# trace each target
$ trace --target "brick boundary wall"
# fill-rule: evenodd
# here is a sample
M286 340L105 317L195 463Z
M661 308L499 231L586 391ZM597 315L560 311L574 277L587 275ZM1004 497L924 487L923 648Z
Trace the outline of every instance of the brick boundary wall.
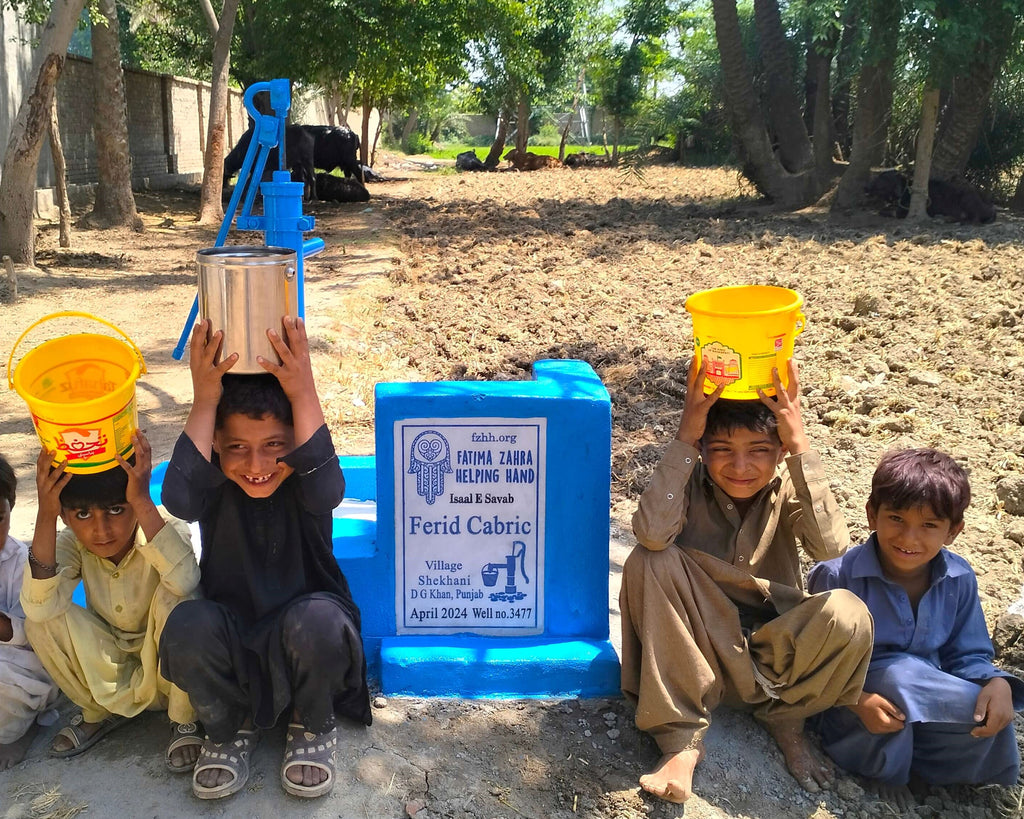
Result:
M124 76L133 181L135 188L161 188L201 183L211 84L196 80L126 68ZM69 54L57 88L58 112L69 187L96 183L96 158L93 131L93 68L91 60ZM247 126L241 91L229 90L226 146L233 146ZM46 183L53 179L48 147L45 152L48 165Z

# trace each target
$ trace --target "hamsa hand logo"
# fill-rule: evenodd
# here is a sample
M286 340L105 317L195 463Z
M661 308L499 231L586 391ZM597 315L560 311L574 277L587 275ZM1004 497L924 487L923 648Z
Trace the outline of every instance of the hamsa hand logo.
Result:
M433 430L427 430L417 435L410 448L409 474L417 474L417 494L425 498L426 502L432 505L438 496L444 493L444 475L452 473L449 444L444 436Z

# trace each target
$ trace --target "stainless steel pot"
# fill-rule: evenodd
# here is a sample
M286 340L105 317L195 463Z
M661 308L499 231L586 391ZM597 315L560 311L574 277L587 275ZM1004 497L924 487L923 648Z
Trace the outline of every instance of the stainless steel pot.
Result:
M236 352L240 357L231 369L231 373L262 373L266 371L257 363L257 355L276 362L281 361L266 335L267 329L274 328L284 338L282 318L287 315L296 317L298 296L296 252L286 247L233 246L208 248L197 252L199 317L211 321L211 333L222 330L224 335L220 359Z

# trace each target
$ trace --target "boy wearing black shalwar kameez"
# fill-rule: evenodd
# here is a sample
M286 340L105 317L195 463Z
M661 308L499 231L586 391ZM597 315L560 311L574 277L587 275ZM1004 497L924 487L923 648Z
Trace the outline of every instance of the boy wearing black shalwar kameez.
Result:
M272 329L268 334L283 363L259 360L269 375L233 375L227 372L238 358L233 354L216 363L222 337L219 332L208 339L208 322L200 322L193 333L190 361L195 396L192 410L174 450L164 482L163 501L168 510L185 520L199 520L202 541L201 584L205 599L178 605L168 620L159 646L163 675L187 692L208 734L193 775L193 793L204 800L229 796L244 787L259 729L271 727L288 707L291 713L281 779L284 789L295 796L314 797L330 792L335 780L336 714L370 725L371 719L359 613L331 551L332 511L343 498L344 480L317 396L303 321L284 318L287 345Z

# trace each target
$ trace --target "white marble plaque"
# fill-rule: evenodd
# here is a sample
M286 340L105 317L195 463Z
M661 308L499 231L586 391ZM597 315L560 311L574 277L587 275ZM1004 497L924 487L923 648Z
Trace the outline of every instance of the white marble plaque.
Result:
M398 634L448 634L466 632L483 635L529 635L543 632L546 418L405 419L395 422L396 624Z

